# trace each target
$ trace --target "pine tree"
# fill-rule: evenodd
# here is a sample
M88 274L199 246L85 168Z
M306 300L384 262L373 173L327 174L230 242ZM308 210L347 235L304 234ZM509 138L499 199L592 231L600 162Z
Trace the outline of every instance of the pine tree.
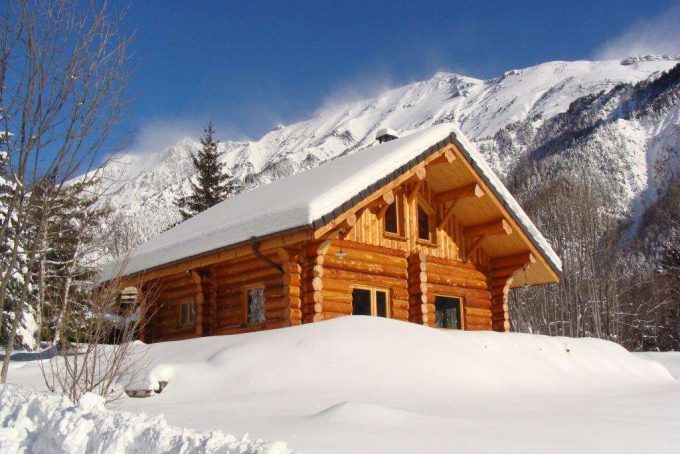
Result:
M0 319L0 343L6 343L10 333L16 313L17 306L22 296L22 289L25 279L29 279L29 275L23 243L15 231L16 215L10 208L10 202L15 186L8 171L9 161L7 153L0 151L0 282L4 282L8 277L7 288L7 295ZM22 311L15 343L25 348L34 348L34 334L35 324L33 310ZM12 265L11 255L17 255L17 261Z
M226 199L233 191L233 184L229 181L230 177L224 170L224 165L221 161L223 153L218 150L219 141L215 137L214 124L210 120L204 130L204 135L201 139L202 149L196 154L192 153L191 157L198 174L196 182L189 180L193 189L193 194L185 197L179 198L175 203L180 210L183 220L186 220Z

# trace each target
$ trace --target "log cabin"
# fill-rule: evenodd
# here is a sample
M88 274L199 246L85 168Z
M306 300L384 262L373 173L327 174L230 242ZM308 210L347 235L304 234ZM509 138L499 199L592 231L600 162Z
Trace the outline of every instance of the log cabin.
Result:
M297 174L238 194L161 234L104 267L102 282L115 280L122 286L134 286L143 294L152 295L152 312L141 333L143 341L154 342L273 329L355 315L384 317L446 329L509 331L511 326L508 305L508 292L515 287L558 282L562 261L474 147L451 124L442 124L397 139L393 130L380 132L377 144Z

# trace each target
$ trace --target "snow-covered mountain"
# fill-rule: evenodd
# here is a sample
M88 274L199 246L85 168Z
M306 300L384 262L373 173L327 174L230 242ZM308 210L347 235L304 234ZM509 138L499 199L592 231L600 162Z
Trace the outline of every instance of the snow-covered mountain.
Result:
M453 73L439 72L430 79L390 90L374 98L326 108L312 119L287 126L279 126L256 141L226 141L221 144L229 172L246 187L256 186L294 173L340 155L373 145L376 130L389 126L403 135L443 122L456 122L467 136L476 143L498 173L506 177L521 161L544 156L552 134L579 133L588 130L587 142L570 142L550 153L563 153L567 162L586 161L612 177L611 190L621 196L617 210L623 215L639 209L655 197L676 174L680 160L680 101L671 99L654 111L632 115L631 96L622 86L633 92L640 82L655 80L680 62L680 57L648 56L615 61L551 62L528 68L509 71L497 78L482 80ZM188 179L194 174L189 155L200 146L197 140L186 138L166 150L148 150L141 154L120 156L106 166L103 173L115 181L106 197L116 211L116 223L125 225L132 234L135 243L143 241L180 218L172 200L189 191ZM564 123L569 121L582 121L584 130ZM575 112L586 109L591 116L581 118ZM596 112L590 103L599 102Z

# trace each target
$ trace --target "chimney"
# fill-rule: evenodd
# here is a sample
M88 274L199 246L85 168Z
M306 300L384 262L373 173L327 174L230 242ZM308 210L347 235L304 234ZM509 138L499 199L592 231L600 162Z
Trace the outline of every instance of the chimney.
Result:
M398 138L396 131L390 128L383 128L379 130L378 130L376 134L376 139L381 143L387 142Z

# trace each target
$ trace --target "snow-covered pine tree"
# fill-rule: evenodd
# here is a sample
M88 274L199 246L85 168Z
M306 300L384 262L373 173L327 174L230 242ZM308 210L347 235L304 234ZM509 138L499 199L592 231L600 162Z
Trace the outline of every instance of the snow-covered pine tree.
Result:
M8 170L9 159L6 152L0 151L0 225L2 229L0 236L0 282L7 280L6 298L0 319L0 344L6 344L12 327L21 294L22 287L25 279L29 278L25 252L17 235L14 226L17 221L15 213L10 213L9 204L15 187ZM32 349L36 347L34 333L36 326L33 308L29 306L24 312L20 321L15 343L24 348ZM10 258L16 253L17 260L15 261Z
M229 181L230 177L224 170L224 165L221 160L223 154L218 148L219 141L215 137L214 124L210 120L204 130L204 135L201 139L202 148L196 153L191 155L194 166L198 172L196 182L189 180L193 189L193 194L180 198L175 202L184 220L188 219L224 200L233 192L233 184Z

